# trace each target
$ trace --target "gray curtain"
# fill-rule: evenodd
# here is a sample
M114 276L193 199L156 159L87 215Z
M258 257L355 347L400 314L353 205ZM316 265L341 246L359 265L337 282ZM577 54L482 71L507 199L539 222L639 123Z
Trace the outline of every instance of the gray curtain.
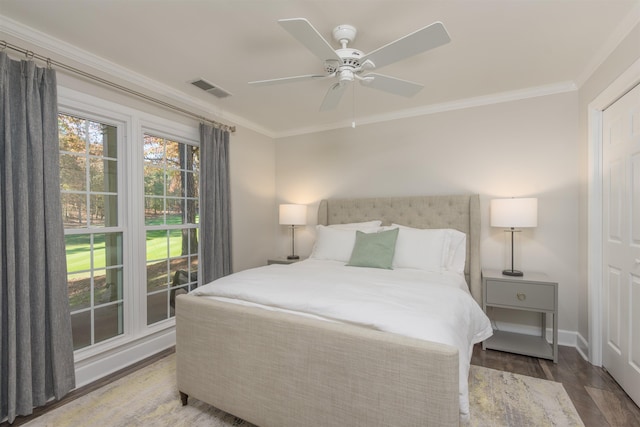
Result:
M0 324L2 336L0 351L0 420L6 417L10 423L19 415L32 414L33 408L43 405L52 398L59 399L75 386L72 334L67 291L66 263L64 233L60 200L56 78L54 70L37 67L32 61L12 61L5 52L0 52L0 238L0 273L1 281L0 304Z
M209 125L200 124L200 154L201 158L200 185L200 205L201 270L202 274L201 284L207 283L232 272L231 235L229 162L229 132Z

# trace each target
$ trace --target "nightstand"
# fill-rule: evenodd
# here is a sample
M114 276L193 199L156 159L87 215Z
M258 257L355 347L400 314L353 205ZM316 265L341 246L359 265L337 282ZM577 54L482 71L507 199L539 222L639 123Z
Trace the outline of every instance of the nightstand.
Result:
M281 258L276 258L268 259L267 262L268 265L277 264L292 264L303 260L306 258L294 259L288 259L285 257Z
M506 309L536 312L540 313L541 321L541 335L538 336L495 330L493 336L483 342L482 348L499 350L553 360L556 364L558 357L557 341L558 329L558 283L550 280L544 273L526 273L521 277L504 276L500 271L490 270L483 270L482 274L483 298L483 309L486 313L488 307L497 307ZM550 345L546 339L546 327L547 313L553 316L553 339Z

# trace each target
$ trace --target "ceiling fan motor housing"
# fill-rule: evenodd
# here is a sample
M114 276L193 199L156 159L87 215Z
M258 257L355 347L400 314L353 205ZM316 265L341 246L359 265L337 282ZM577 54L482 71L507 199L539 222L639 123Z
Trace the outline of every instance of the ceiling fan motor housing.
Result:
M329 73L333 73L344 70L349 70L353 72L357 72L360 71L360 59L363 55L363 52L356 49L346 48L341 49L337 49L336 52L341 59L341 63L337 62L339 61L331 60L325 61L325 70Z

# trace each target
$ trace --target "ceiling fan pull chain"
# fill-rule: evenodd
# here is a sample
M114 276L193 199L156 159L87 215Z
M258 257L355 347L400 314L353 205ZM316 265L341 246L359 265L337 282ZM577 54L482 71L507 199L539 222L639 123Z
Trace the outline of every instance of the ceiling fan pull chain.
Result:
M353 100L352 106L353 112L352 128L355 128L356 124L355 122L356 114L356 98L355 94L356 88L356 84L352 84L353 90L352 88Z

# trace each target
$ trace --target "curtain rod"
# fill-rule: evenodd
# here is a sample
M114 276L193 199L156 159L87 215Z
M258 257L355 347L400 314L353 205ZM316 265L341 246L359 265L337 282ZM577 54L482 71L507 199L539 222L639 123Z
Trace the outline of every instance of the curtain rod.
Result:
M154 103L204 122L207 122L218 128L234 133L237 127L224 124L197 114L185 109L129 88L87 72L38 54L31 51L9 43L0 39L0 51L6 48L19 52L25 55L28 60L35 59L45 62L50 69L53 66L60 68L110 87Z

